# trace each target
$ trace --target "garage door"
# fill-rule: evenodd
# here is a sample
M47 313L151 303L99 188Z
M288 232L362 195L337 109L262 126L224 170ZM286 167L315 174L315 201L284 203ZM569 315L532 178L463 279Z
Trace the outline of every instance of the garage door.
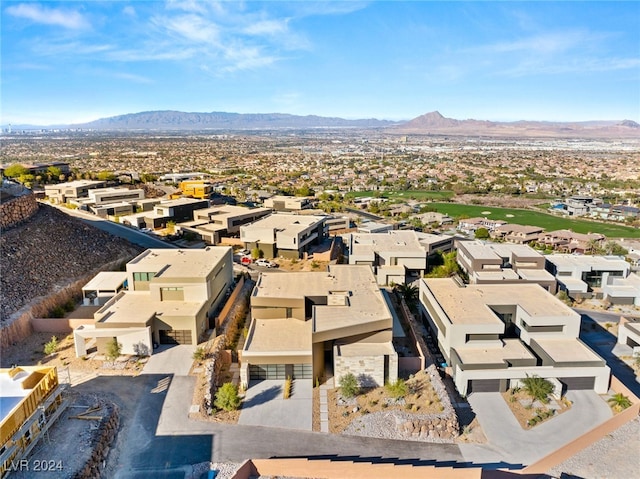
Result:
M595 382L595 377L569 377L565 378L558 378L559 382L560 381L566 386L567 390L589 390L594 388Z
M311 379L313 375L312 368L312 364L274 364L270 365L249 365L250 380L274 379L283 380L290 376L294 379Z
M190 330L159 330L160 338L160 344L173 344L192 345L192 335Z
M478 379L476 380L469 380L468 385L467 394L474 392L500 392L500 379Z

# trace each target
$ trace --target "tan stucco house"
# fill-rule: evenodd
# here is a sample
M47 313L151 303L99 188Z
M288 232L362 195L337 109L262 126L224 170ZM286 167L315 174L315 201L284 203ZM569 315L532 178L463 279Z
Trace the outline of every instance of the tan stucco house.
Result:
M212 327L213 314L223 301L227 290L231 285L233 277L233 262L231 247L208 247L200 250L148 249L126 264L127 289L120 290L108 301L101 300L102 307L94 313L95 325L80 327L73 331L77 356L85 356L87 349L87 340L96 339L98 352L103 351L108 341L115 337L122 346L122 354L152 354L154 344L197 344L204 332ZM88 291L96 291L97 282L91 281Z
M363 386L374 386L396 381L398 372L398 357L392 343L392 315L369 266L347 265L332 265L327 272L306 272L290 273L266 272L261 274L251 296L251 322L241 358L241 382L248 386L250 380L269 379L284 379L289 376L295 379L321 380L332 375L337 382L344 374L353 373Z

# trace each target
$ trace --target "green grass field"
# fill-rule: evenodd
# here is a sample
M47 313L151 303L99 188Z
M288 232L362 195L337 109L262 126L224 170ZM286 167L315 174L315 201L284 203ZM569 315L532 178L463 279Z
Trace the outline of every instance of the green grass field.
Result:
M418 201L423 200L439 200L452 198L455 194L451 191L437 191L415 190L400 190L398 191L391 191L380 194L381 198L386 198L392 200L400 199L405 200L414 199ZM371 197L380 192L372 191L363 191L361 192L351 192L346 195L355 198L362 197Z
M599 233L611 238L621 237L628 238L640 238L640 229L626 226L582 220L570 219L545 213L530 210L471 205L466 205L451 203L431 203L430 205L439 212L449 215L455 218L462 216L471 217L486 217L492 219L504 220L511 223L526 225L538 226L550 231L561 229L570 229L575 232L582 233Z

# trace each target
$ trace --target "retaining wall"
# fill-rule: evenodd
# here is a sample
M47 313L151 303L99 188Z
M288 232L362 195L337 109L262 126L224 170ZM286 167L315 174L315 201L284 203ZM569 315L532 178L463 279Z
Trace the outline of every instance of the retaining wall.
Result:
M26 220L35 214L39 208L34 194L27 189L27 192L20 196L14 196L0 203L0 230L4 230L16 225Z
M96 441L92 441L93 453L83 468L74 475L72 479L99 479L105 476L103 465L107 458L111 447L117 434L120 424L118 406L112 405L102 407L107 409L108 413L101 421L98 427L99 431Z

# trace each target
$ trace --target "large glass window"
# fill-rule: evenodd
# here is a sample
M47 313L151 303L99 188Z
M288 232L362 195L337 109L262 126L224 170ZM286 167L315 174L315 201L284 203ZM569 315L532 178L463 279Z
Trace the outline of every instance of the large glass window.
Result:
M134 281L151 281L151 279L155 276L155 272L135 272L134 271L133 276Z

